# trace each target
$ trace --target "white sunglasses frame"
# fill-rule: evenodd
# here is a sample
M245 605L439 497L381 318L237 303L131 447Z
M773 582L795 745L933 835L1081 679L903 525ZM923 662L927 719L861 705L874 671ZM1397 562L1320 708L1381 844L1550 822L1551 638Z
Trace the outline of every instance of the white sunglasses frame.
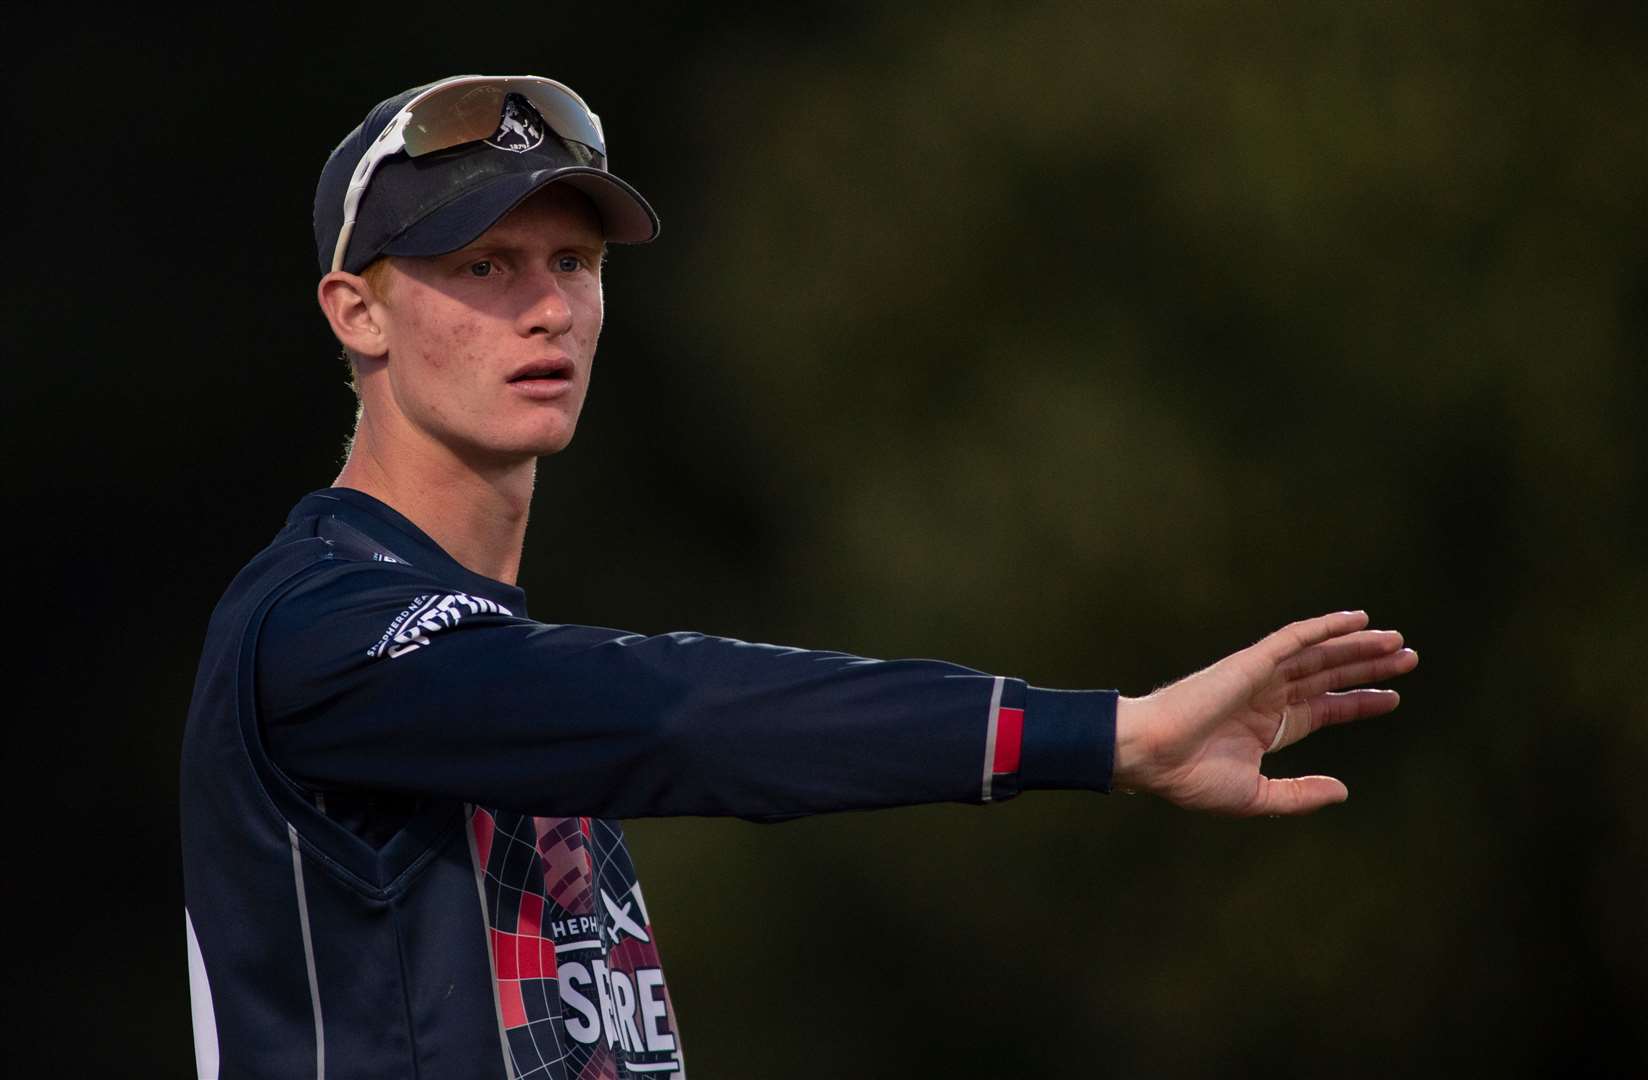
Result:
M606 160L605 138L599 118L575 91L561 83L541 76L458 76L433 84L408 102L379 134L363 154L353 173L344 197L343 220L331 264L331 271L341 270L363 195L378 166L393 154L405 150L413 156L462 144L465 140L427 147L415 153L407 147L406 132L418 107L435 95L461 85L499 84L506 94L527 89L546 89L569 98L579 114L588 120L588 127L575 132L563 131L553 115L544 117L557 134L588 145Z

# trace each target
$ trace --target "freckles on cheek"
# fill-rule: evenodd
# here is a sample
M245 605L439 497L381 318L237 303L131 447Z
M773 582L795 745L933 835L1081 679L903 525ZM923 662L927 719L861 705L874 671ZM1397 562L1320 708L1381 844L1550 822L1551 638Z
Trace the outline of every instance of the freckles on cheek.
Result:
M596 305L579 321L580 331L578 335L581 341L589 351L593 349L600 336L603 324L604 308L600 302L598 293Z
M458 323L432 328L426 336L427 345L423 351L426 364L430 370L440 373L445 377L454 377L473 367L474 357L468 353L479 336L477 324L471 323Z
M418 342L416 365L422 389L415 392L415 403L411 407L439 425L455 422L465 413L466 396L461 386L466 370L473 370L473 358L466 353L476 339L476 327L473 321L432 320L421 320L416 328Z

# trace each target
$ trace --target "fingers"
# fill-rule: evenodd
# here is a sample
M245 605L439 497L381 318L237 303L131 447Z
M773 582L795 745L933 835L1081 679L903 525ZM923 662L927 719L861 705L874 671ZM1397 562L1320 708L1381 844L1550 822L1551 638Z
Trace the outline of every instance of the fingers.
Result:
M1343 611L1291 623L1261 640L1258 647L1273 663L1278 665L1313 645L1363 629L1368 623L1368 614L1363 611Z
M1271 753L1301 740L1323 727L1381 715L1393 711L1400 703L1400 696L1394 691L1379 689L1362 689L1344 692L1323 694L1310 700L1289 704L1283 708L1281 720L1265 753Z
M1250 815L1291 816L1311 813L1325 806L1343 802L1348 798L1348 789L1337 779L1325 776L1309 776L1297 778L1271 779L1262 777L1255 799L1247 811Z
M1309 676L1356 661L1387 655L1399 649L1403 643L1402 635L1396 631L1380 630L1364 630L1339 637L1308 648L1288 659L1279 666L1278 671L1284 678L1291 680Z
M1397 649L1393 652L1368 658L1352 660L1290 682L1287 695L1289 701L1304 701L1313 699L1328 692L1356 685L1381 681L1412 671L1418 664L1418 654L1412 649L1400 648L1400 636L1396 635L1394 640L1381 640L1376 647Z
M1380 689L1361 689L1344 692L1327 694L1291 709L1308 709L1313 731L1323 727L1383 715L1396 709L1400 703L1400 696L1396 691Z

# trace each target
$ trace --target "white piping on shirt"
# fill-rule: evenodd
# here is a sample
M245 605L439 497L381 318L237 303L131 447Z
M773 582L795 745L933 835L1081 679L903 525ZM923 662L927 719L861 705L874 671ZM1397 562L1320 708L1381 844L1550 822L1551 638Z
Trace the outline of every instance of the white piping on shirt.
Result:
M1005 678L997 675L994 679L988 714L982 777L982 802L992 801L992 790L995 750L998 732L999 711L1003 695Z
M492 929L487 917L487 903L484 885L484 869L481 865L473 824L475 814L482 811L470 804L466 809L465 831L476 884L483 935L486 943L500 1046L505 1072L506 1080L515 1080L516 1075L503 1018L497 975L497 965L493 942Z
M299 841L295 828L289 822L288 831L292 854L295 885L314 1021L316 1052L316 1080L324 1080L325 1072L324 1029L321 1003L318 988L318 983Z

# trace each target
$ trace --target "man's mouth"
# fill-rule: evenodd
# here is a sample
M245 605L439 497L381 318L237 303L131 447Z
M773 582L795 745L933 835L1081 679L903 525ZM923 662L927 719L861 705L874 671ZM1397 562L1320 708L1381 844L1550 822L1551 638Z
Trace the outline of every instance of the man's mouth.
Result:
M574 366L570 360L557 360L536 362L525 366L510 377L508 381L512 383L556 381L563 381L572 379Z

